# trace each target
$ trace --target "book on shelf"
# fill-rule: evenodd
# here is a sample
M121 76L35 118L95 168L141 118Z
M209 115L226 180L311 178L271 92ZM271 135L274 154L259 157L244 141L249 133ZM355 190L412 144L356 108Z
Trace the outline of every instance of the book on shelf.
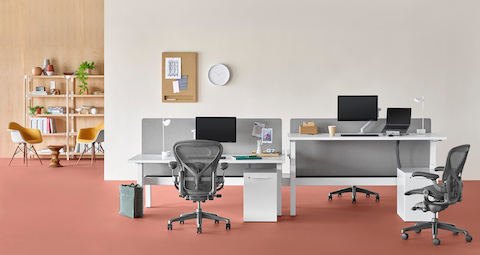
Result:
M49 94L45 91L33 91L29 94L32 95L47 95Z
M44 118L32 117L34 118L30 118L30 128L37 129L39 129L41 133L57 133L56 122L54 118Z

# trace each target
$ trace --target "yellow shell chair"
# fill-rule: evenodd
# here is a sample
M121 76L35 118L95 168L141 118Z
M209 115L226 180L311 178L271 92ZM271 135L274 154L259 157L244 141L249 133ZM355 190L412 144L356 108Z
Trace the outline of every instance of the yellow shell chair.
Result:
M39 159L40 163L43 164L34 147L33 144L40 144L43 140L39 129L25 128L17 123L11 121L8 126L8 131L10 131L12 140L13 142L18 144L16 149L9 163L9 166L17 153L23 152L23 163L28 167L28 160L27 154L31 152L36 154ZM31 145L30 149L27 147L27 143ZM24 145L22 150L21 145Z
M102 153L104 152L104 151L103 147L99 144L102 142L104 142L104 122L103 122L92 128L88 128L80 129L77 136L77 143L84 144L85 144L85 147L79 158L78 162L77 160L77 165L78 165L83 155L87 150L91 150L92 152L91 161L91 165L92 167L95 160L95 155L96 152L95 147L95 143L98 143Z

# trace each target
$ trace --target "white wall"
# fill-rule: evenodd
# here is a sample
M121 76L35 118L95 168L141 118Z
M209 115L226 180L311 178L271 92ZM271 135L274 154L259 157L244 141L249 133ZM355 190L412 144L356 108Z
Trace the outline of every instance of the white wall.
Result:
M106 135L105 180L127 180L136 178L136 167L126 163L127 159L141 152L141 119L147 117L194 117L198 115L250 117L279 117L283 119L284 147L289 148L286 139L290 117L336 117L336 102L338 94L378 94L380 107L413 107L413 117L421 117L421 105L413 102L413 98L424 95L426 99L426 116L432 118L434 132L446 135L448 140L438 144L438 164L443 165L448 150L455 145L470 143L472 147L464 175L465 179L480 179L480 161L478 154L480 144L478 119L480 87L480 1L412 0L364 0L299 0L295 1L275 0L177 0L173 1L151 0L105 0L105 115ZM161 103L161 53L167 51L187 51L198 52L198 103ZM231 81L224 87L213 86L208 80L206 71L216 63L226 64L231 70ZM386 117L383 110L380 117Z

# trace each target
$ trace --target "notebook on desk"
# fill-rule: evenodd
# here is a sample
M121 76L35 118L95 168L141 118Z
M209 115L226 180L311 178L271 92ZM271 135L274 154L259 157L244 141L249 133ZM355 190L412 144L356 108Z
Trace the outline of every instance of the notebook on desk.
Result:
M261 159L263 158L257 155L250 155L246 156L231 156L237 160L244 160L257 159Z
M387 111L387 117L386 124L382 131L382 133L386 133L386 131L399 131L401 135L407 134L406 133L410 125L411 119L411 108L388 108Z

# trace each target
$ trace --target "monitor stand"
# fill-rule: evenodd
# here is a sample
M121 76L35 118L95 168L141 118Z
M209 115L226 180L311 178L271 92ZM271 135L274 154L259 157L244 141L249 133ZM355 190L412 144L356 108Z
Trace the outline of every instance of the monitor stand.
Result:
M374 121L368 121L365 125L361 127L359 135L360 134L365 134L364 130Z

